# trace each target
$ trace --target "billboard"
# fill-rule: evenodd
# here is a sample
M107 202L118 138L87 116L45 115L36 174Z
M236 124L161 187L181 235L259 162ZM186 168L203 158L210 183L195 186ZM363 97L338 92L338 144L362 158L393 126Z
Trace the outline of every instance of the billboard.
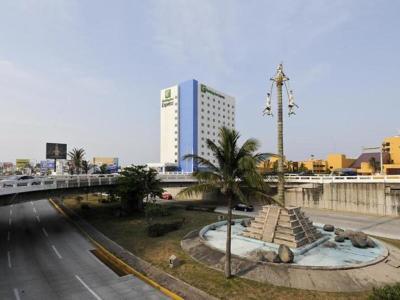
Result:
M22 169L26 168L30 166L30 159L16 159L16 168L18 169Z
M66 159L67 157L67 144L50 143L46 143L46 159Z

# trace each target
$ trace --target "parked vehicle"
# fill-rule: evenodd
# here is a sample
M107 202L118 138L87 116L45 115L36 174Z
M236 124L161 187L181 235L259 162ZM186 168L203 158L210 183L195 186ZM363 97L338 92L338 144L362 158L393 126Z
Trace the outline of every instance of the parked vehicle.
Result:
M236 204L233 208L233 210L237 210L247 212L251 212L255 209L254 208L252 205L248 205L244 203L240 203Z
M165 193L162 193L162 197L161 198L165 200L172 200L173 198L171 194L167 192L163 192Z

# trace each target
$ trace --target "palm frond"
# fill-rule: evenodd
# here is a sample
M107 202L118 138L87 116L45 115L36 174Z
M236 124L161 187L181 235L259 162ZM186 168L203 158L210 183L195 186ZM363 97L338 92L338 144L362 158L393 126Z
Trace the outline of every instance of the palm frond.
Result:
M214 184L208 183L200 183L186 188L182 190L177 194L177 198L184 197L192 197L193 195L197 195L203 193L211 192L217 190L218 188L218 186Z

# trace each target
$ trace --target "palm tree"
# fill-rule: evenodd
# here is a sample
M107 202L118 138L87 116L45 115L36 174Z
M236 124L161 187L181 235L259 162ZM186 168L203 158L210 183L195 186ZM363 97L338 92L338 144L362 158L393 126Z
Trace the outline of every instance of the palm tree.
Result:
M73 167L76 172L76 173L80 174L82 165L82 162L85 154L85 150L82 148L73 148L68 154L69 158L70 157L72 164Z
M376 157L371 157L369 160L369 166L371 170L371 175L374 175L379 167L380 165L380 163L374 158Z
M254 139L247 139L240 148L238 145L239 133L235 130L224 127L220 128L218 144L207 138L207 145L218 163L214 165L210 160L194 154L185 155L183 159L192 159L198 163L201 170L192 175L198 180L197 184L184 189L177 195L190 197L194 194L218 191L222 194L228 205L227 231L225 264L225 274L226 278L231 278L231 235L232 205L234 200L238 200L246 202L249 195L255 195L259 197L268 197L266 194L267 187L262 177L257 171L256 166L266 158L267 154L263 153L255 153L259 147L259 142Z
M82 166L83 172L86 174L88 174L90 167L90 162L86 160L82 160L81 164Z

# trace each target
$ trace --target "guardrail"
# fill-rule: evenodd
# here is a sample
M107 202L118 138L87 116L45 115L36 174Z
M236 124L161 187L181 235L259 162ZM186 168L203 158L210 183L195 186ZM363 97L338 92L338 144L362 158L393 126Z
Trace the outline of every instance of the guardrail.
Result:
M111 185L115 184L117 179L118 175L110 174L105 175L81 175L59 176L52 176L48 177L38 178L23 180L7 180L7 179L0 181L0 196L3 195L30 192L37 191L58 189L65 188L75 188L95 186Z
M336 176L326 175L306 176L286 175L284 180L288 183L400 183L400 175L383 175L361 176ZM186 174L178 173L173 174L169 173L159 173L158 178L165 182L196 182L197 180L193 177L191 173L184 173ZM265 179L266 182L272 182L274 183L278 181L278 176L267 176Z

